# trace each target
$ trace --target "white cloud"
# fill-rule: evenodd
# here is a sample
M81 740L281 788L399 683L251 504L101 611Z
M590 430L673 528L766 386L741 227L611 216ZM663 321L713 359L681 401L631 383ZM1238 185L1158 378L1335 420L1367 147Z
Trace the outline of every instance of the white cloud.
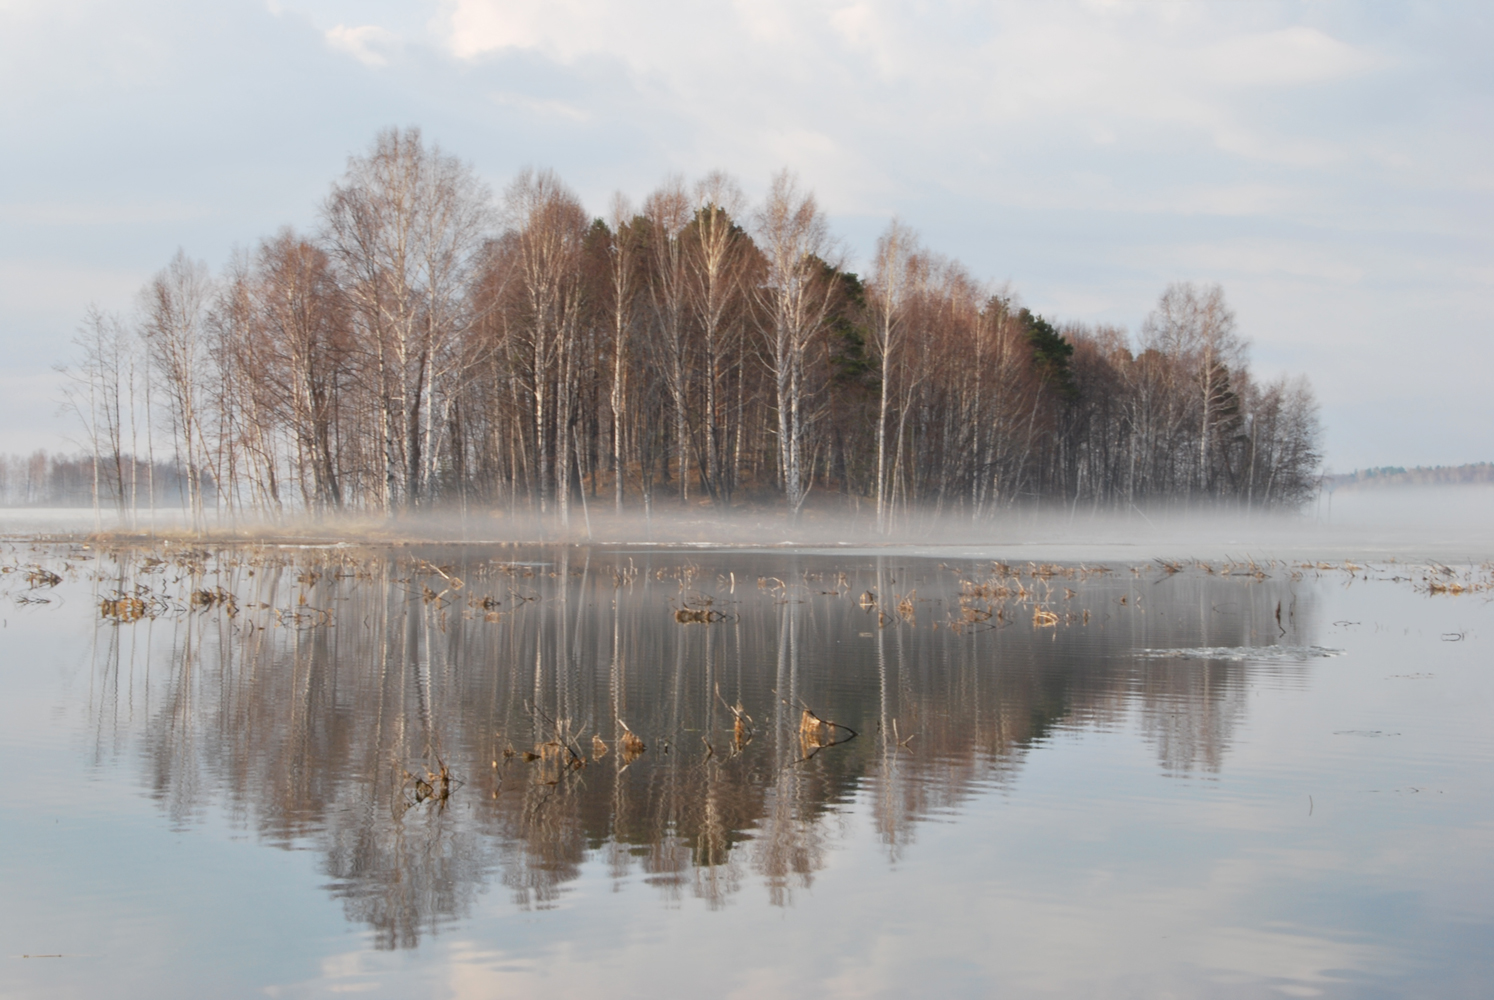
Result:
M990 128L1057 128L1079 115L1090 119L1084 130L1106 142L1128 132L1127 124L1193 130L1221 152L1253 160L1320 167L1345 155L1332 141L1261 124L1253 103L1259 95L1346 79L1388 65L1379 55L1311 26L1260 23L1263 17L1176 11L1176 5L1075 3L971 6L937 15L890 0L797 3L769 0L691 4L664 2L641 9L597 0L447 0L435 27L449 54L468 62L521 50L540 53L565 66L602 58L625 70L629 83L685 119L711 142L735 152L744 131L833 133L841 144L876 144L879 132L905 144L929 138L957 149L991 143Z
M368 67L385 67L397 56L402 46L402 39L395 33L378 26L368 25L352 27L339 24L325 31L324 36L331 47L351 55Z

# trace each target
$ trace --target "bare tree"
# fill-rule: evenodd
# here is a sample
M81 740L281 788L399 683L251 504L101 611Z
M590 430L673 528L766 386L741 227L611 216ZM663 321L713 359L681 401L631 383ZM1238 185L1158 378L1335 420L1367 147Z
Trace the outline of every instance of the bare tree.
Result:
M690 198L681 179L674 176L644 200L643 214L648 226L647 244L649 252L648 284L655 328L652 343L660 363L660 371L673 406L674 426L673 442L679 479L677 486L681 503L689 501L688 466L689 462L688 401L690 374L688 322L689 314L687 249L682 236L692 217Z
M169 265L158 274L142 293L143 335L154 376L166 397L169 418L175 435L179 460L185 469L186 503L193 526L201 527L204 516L202 472L210 451L204 432L203 395L207 361L203 328L214 287L206 264L189 259L180 249Z
M539 509L544 512L553 491L562 526L569 523L571 434L576 364L574 346L583 300L580 261L587 230L587 218L579 200L552 171L524 171L506 192L507 231L504 238L511 246L521 310L517 328L528 349L522 378L530 394Z
M1217 434L1216 424L1230 390L1230 370L1242 364L1246 346L1236 333L1235 316L1225 302L1222 288L1216 284L1200 288L1188 282L1170 284L1143 325L1143 336L1148 344L1181 362L1192 385L1192 405L1198 406L1196 486L1206 496L1211 490L1213 481L1210 450L1212 440Z
M465 294L477 256L492 222L489 191L463 162L424 145L418 129L382 131L366 156L351 158L344 179L335 186L323 209L327 245L343 276L342 285L354 309L364 353L370 358L383 448L384 495L380 498L387 509L420 502L433 486L439 420L435 413L445 389L456 340L468 323Z
M774 383L777 412L778 461L788 510L797 516L810 489L805 466L809 414L807 410L807 362L812 343L823 330L837 289L829 278L831 247L827 223L812 194L800 193L795 176L784 170L775 176L766 201L756 217L757 234L767 265L765 286L759 290L767 318L766 335L769 367Z
M704 396L703 405L705 466L704 476L708 490L717 502L729 501L733 484L727 474L726 448L727 438L724 415L723 379L732 366L741 337L741 324L732 322L743 292L750 241L738 222L745 208L745 199L735 181L723 172L712 171L695 186L695 216L687 231L689 238L689 261L693 275L691 289L701 336Z
M612 222L607 289L609 293L612 366L609 394L609 406L612 417L611 439L616 513L622 515L624 501L625 435L627 399L627 378L632 350L630 334L634 323L634 309L639 290L641 239L633 225L634 211L625 196L619 193L614 196L611 214Z
M58 370L68 378L64 386L65 405L81 422L90 448L93 502L97 512L106 490L115 503L120 517L124 517L127 507L124 435L127 422L133 427L134 370L132 337L118 317L105 313L95 306L88 309L81 327L73 342L80 356L72 367L60 366ZM133 480L134 462L131 458L131 475Z
M906 322L906 301L917 278L919 247L916 235L895 218L877 242L873 260L873 274L867 288L867 298L871 314L871 345L880 369L878 418L876 438L876 480L875 487L877 530L885 534L890 528L888 513L888 494L887 426L892 400L893 366L904 346Z
M243 405L254 408L263 422L273 419L286 428L295 446L294 465L304 504L315 511L343 507L342 477L335 444L339 400L351 377L351 348L346 313L327 252L287 228L258 247L248 291L254 328L239 346L242 362L255 373L253 390Z

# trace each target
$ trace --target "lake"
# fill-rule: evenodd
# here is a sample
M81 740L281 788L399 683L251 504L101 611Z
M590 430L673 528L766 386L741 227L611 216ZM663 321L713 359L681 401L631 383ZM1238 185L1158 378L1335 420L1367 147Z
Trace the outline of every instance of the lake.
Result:
M9 788L0 806L1 991L6 997L600 996L1484 997L1494 979L1494 687L1489 565L1284 560L1004 563L1002 551L481 545L12 545L4 558L0 730Z

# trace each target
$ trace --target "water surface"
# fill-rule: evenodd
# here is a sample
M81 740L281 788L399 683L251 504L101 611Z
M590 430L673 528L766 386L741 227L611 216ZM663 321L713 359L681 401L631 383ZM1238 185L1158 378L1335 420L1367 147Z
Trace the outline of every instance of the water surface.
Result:
M0 806L6 996L602 995L1053 996L1481 996L1493 977L1494 753L1486 591L1448 593L1448 582L1487 583L1487 570L1292 564L1006 565L993 558L561 547L261 547L103 551L65 546L14 549L5 576L0 735L12 787Z

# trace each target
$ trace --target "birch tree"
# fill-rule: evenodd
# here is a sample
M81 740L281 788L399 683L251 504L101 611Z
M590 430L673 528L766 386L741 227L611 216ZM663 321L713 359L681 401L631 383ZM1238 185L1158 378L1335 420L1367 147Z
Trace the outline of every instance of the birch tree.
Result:
M766 319L765 335L768 365L773 382L777 414L778 462L787 508L796 517L805 502L810 486L805 474L806 440L809 423L807 365L811 345L822 332L836 291L826 259L832 252L827 223L812 194L800 192L795 176L784 170L774 177L768 196L756 219L757 238L766 261L765 285L759 290Z
M214 288L207 265L189 258L180 249L168 266L159 273L142 293L143 332L152 374L166 400L169 420L175 437L179 460L185 472L186 504L193 527L201 527L205 515L203 499L203 471L209 451L204 434L203 391L207 374L204 335L204 322Z
M1200 287L1188 282L1170 284L1144 323L1143 336L1163 353L1179 362L1191 387L1189 404L1198 409L1196 440L1197 463L1190 484L1207 495L1212 487L1211 443L1217 432L1216 424L1229 391L1230 369L1243 363L1245 345L1237 335L1234 315L1225 302L1222 288L1218 284Z
M871 346L879 367L878 420L876 430L876 474L875 491L877 532L889 532L887 430L893 390L893 366L903 348L905 338L907 298L916 279L917 259L920 251L916 235L895 218L878 240L873 258L872 278L867 287L867 299L871 314Z
M57 369L67 378L64 388L65 406L80 420L91 452L92 493L96 511L107 492L122 519L125 515L128 497L125 484L125 434L127 424L133 426L134 377L133 346L130 334L121 320L93 306L89 308L73 343L80 356L74 364ZM134 475L134 458L130 455L131 479Z
M357 317L360 336L377 396L384 485L381 503L388 510L421 502L432 486L439 421L436 416L456 338L466 328L465 294L476 259L492 223L489 193L464 163L424 144L418 129L381 131L368 155L351 158L344 179L335 185L323 209L327 247L343 274L342 284Z
M576 360L572 353L583 300L580 261L589 222L578 199L552 171L524 171L509 188L505 200L507 228L504 239L511 245L521 312L516 325L527 348L523 380L529 392L540 512L545 512L553 495L562 525L569 524L570 431Z
M631 337L639 288L640 257L642 248L641 237L634 225L634 211L625 196L619 193L614 196L611 208L611 239L608 250L607 289L609 293L609 324L612 364L608 398L612 421L611 440L616 514L622 515L624 500L625 439L628 381L632 350Z
M681 179L671 178L645 200L642 213L648 224L647 246L649 253L648 284L655 329L652 340L672 405L674 431L673 438L678 476L677 487L681 504L689 500L688 475L689 456L688 399L690 375L688 320L689 311L687 252L682 235L692 216L690 198Z
M687 230L689 240L690 290L701 337L703 400L702 406L706 488L717 502L729 501L732 484L728 481L722 392L724 376L731 366L740 337L740 324L732 325L733 312L740 299L747 261L748 238L737 222L745 207L745 199L735 181L720 171L706 175L695 187L694 218Z

